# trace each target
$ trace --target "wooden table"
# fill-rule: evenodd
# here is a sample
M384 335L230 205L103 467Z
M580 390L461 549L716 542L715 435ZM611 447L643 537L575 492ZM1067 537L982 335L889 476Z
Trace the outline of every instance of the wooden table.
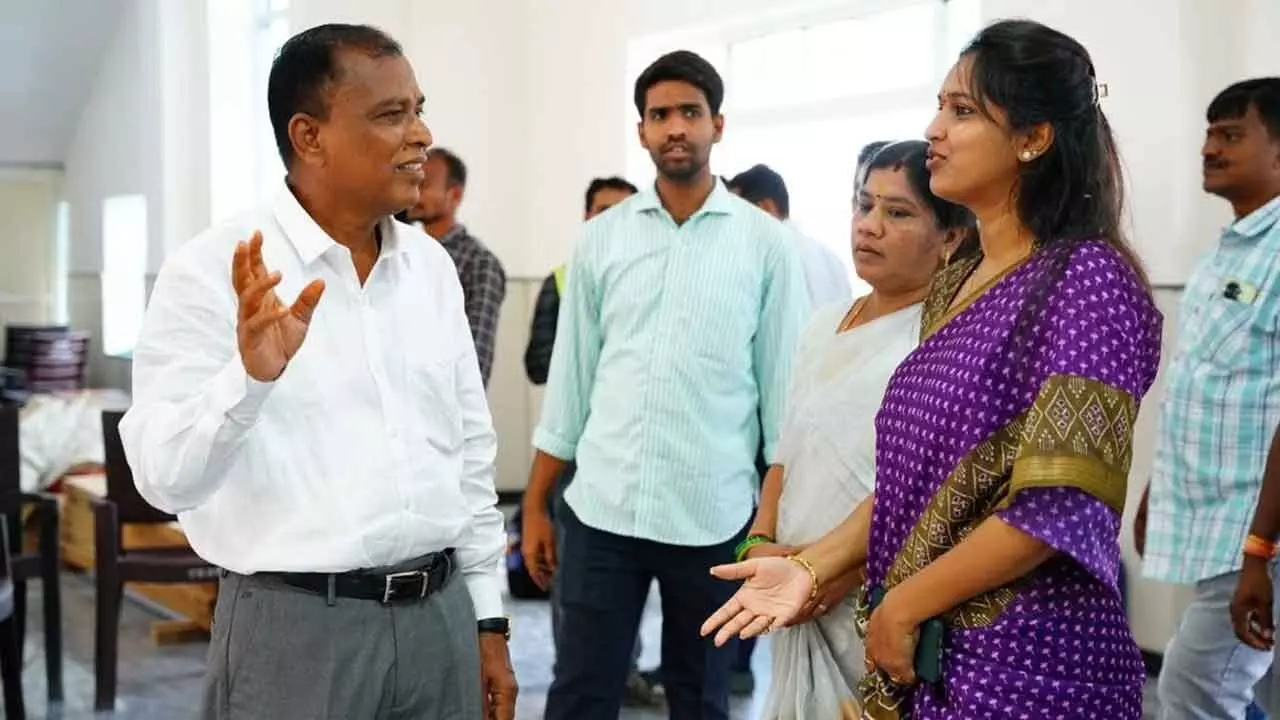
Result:
M60 496L61 512L61 549L63 560L67 565L92 572L95 566L94 521L91 501L106 496L106 479L104 474L89 474L65 478ZM167 609L188 618L191 625L206 633L210 630L218 585L213 582L164 584L130 583L129 589ZM161 524L124 524L122 543L125 549L188 546L187 539L177 522ZM152 628L153 637L160 643L184 634L187 623L159 623Z

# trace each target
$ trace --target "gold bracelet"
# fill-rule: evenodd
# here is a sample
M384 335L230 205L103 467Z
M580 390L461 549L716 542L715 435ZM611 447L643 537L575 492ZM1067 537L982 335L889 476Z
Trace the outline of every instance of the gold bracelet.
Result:
M812 564L806 559L795 554L787 555L787 559L803 568L809 573L812 583L809 600L812 601L816 600L819 594L820 583L818 575Z

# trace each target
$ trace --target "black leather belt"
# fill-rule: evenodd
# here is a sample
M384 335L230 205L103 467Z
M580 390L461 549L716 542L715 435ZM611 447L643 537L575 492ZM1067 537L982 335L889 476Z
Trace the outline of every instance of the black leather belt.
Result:
M455 570L454 550L450 548L442 552L433 553L425 557L419 567L390 573L363 570L332 574L318 573L263 573L268 577L274 578L290 586L324 596L329 595L331 578L333 593L336 597L356 599L375 600L385 604L422 600L445 587Z

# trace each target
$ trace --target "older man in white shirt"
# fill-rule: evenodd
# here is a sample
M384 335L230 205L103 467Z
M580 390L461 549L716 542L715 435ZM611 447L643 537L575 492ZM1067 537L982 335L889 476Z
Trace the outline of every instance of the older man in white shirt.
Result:
M455 267L441 245L389 216L416 202L431 134L421 119L423 100L411 67L394 39L366 26L327 25L305 31L286 42L272 68L267 99L275 137L289 173L274 202L207 231L173 252L158 277L134 358L134 404L121 423L121 435L140 493L155 506L177 514L195 551L225 570L219 591L203 709L204 718L513 718L515 697L501 597L504 532L492 480L496 444Z

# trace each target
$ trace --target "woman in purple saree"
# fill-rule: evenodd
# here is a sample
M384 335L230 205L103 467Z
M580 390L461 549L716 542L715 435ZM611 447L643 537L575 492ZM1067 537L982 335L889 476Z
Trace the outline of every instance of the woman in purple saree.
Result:
M921 345L896 370L876 419L876 490L839 528L791 558L763 558L712 570L723 579L746 579L742 588L703 628L722 642L735 634L751 636L788 623L824 581L865 563L868 598L884 595L876 608L860 602L859 621L865 631L867 676L861 688L863 718L928 720L1140 718L1145 672L1119 593L1119 531L1138 405L1158 372L1161 320L1137 262L1122 239L1119 166L1086 50L1066 36L1031 21L997 22L979 34L947 77L939 97L939 114L929 128L933 192L972 210L979 219L982 240L938 274L925 305ZM923 626L941 621L941 677L934 683L917 678L916 652Z

